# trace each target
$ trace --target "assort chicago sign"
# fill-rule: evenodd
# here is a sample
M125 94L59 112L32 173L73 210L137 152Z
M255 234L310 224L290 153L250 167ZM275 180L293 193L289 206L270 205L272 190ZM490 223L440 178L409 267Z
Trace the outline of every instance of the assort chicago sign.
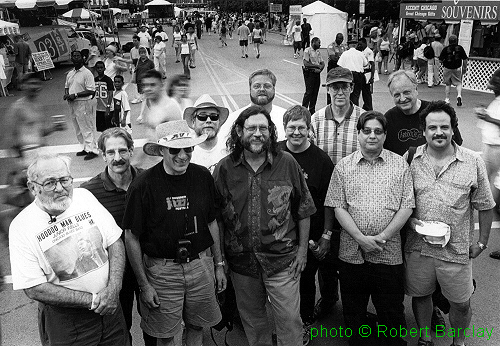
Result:
M446 1L446 0L440 3L421 3L401 4L400 9L400 16L404 18L427 19L461 20L473 20L496 21L500 20L499 9L500 1L496 0L483 0L479 1L469 0L468 1L454 0Z

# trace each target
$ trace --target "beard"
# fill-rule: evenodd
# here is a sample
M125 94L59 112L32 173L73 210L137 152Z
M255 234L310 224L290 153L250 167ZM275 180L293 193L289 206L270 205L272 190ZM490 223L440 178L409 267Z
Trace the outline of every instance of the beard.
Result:
M274 93L271 94L266 92L264 93L259 94L256 96L250 96L251 100L252 103L256 105L263 106L264 106L271 103L274 99L275 95Z
M248 139L243 139L242 141L243 148L254 154L260 154L265 151L269 150L271 143L269 138L265 139L261 138L262 139L258 139L259 143L255 143L258 141L256 140L252 141Z
M198 136L202 136L200 135L206 134L208 135L207 139L211 139L216 137L218 132L216 129L209 127L204 127L206 128L196 129L195 131L197 135Z
M70 193L66 198L61 201L56 201L55 198L48 197L42 196L40 193L37 197L39 203L46 211L50 211L52 213L50 214L57 213L61 213L68 209L69 207L72 203L72 193Z

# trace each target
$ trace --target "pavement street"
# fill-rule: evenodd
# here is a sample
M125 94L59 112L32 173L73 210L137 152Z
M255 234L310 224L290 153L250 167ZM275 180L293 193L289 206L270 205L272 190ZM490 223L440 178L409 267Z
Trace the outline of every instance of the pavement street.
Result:
M277 77L275 104L285 108L301 103L305 88L301 68L301 59L293 59L293 47L281 45L283 37L279 34L268 33L267 40L261 47L261 56L256 60L253 46L249 46L249 59L242 59L237 37L227 40L228 47L222 48L216 35L209 36L205 34L199 42L200 50L196 54L196 68L191 70L191 97L193 101L204 92L210 94L218 104L222 104L233 111L250 103L248 77L256 69L267 68L273 71ZM472 299L474 335L466 340L467 346L500 346L500 322L498 300L500 289L496 284L500 281L499 262L486 256L490 249L500 249L500 236L498 232L500 225L497 220L494 224L489 244L489 249L474 261L474 277L477 282L477 290ZM23 292L13 291L11 283L0 286L0 319L3 345L22 346L40 345L36 320L37 304L26 297ZM48 144L54 152L65 153L72 157L72 171L77 185L97 174L105 167L101 157L87 162L74 154L82 149L77 142L72 126L69 122L67 129L48 136ZM456 107L460 127L465 147L481 152L481 136L473 110L475 107L487 105L493 100L493 94L463 90L463 107ZM66 73L72 68L71 64L61 64L52 71L53 79L44 82L40 97L40 103L47 115L69 115L69 108L62 98ZM340 337L339 328L343 326L342 309L339 301L330 316L317 322L314 327L320 332L322 326L328 330L323 329L323 337L317 336L309 345L347 345L347 336ZM373 101L374 109L383 113L394 105L386 86L387 76L381 75L381 80L374 85ZM6 175L14 160L8 157L9 144L0 137L0 185L5 184ZM135 122L140 110L140 104L132 105L133 136L136 141L136 151L142 151L142 144L145 140L145 127ZM419 85L419 97L426 100L444 99L444 86L429 88L425 85ZM7 242L4 238L0 243L0 275L10 275L10 266ZM168 41L167 76L182 72L182 65L175 62L174 52ZM247 346L243 331L237 328L228 334L228 345ZM3 117L14 100L18 99L23 93L16 91L14 97L0 97L0 123L4 123ZM133 328L134 346L143 345L138 316L136 313ZM417 328L411 308L411 301L407 298L405 303L408 328ZM122 44L131 40L132 29L122 29L119 36ZM326 106L326 89L321 88L316 109ZM451 342L448 337L435 338L435 346L449 346ZM213 332L218 345L224 345L224 333ZM126 89L131 100L135 95L135 85L129 83ZM481 328L493 330L490 338L478 334ZM205 346L214 345L207 330L204 341ZM419 338L408 336L407 340L410 346L416 345ZM456 105L456 91L452 90L452 106ZM169 26L166 30L172 40L171 30ZM322 83L326 78L326 72L322 72ZM126 82L131 78L127 72L125 78ZM0 205L0 213L7 207ZM328 42L322 42L323 47L327 46Z

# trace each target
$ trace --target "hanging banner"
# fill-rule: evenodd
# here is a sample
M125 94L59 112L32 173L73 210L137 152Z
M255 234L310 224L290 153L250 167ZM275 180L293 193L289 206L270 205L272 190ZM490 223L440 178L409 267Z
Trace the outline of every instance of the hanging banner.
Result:
M292 15L299 15L299 17L302 13L302 6L300 5L290 5L289 10L289 14Z
M400 18L411 18L421 20L443 19L446 20L478 20L499 22L500 18L500 4L498 0L484 0L480 1L466 0L444 0L440 3L404 3L400 5Z
M460 45L463 47L467 55L469 55L470 51L472 34L473 25L473 21L471 20L462 20L461 23L459 32L458 43Z

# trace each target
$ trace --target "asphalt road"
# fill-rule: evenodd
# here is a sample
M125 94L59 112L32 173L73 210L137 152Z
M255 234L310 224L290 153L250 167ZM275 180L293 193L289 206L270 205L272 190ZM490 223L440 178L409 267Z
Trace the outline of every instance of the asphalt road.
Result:
M200 49L196 58L196 68L191 70L191 97L194 100L203 93L209 93L217 103L225 105L232 111L249 104L248 76L256 69L267 68L273 71L278 79L274 103L285 108L301 103L304 87L300 59L294 60L292 47L282 45L282 35L269 33L266 42L261 47L261 57L256 59L251 46L248 59L242 59L237 39L228 39L228 47L221 47L218 36L205 34L200 41ZM500 296L498 262L491 259L485 253L474 261L474 274L478 287L472 299L473 315L471 325L475 327L475 334L466 341L468 346L500 346L500 326L498 298ZM39 345L36 317L37 304L27 298L23 292L12 291L12 284L4 284L0 293L0 316L3 344L11 346L24 346ZM100 157L89 162L73 155L81 149L77 142L70 123L65 131L52 134L47 142L55 152L66 153L73 157L72 170L77 185L100 172L105 165ZM456 109L460 120L459 125L464 141L464 147L481 152L481 137L473 111L474 107L488 104L493 98L492 94L464 91L463 96L464 106ZM54 79L44 82L39 101L47 115L69 115L69 108L62 98L66 74L72 66L64 63L51 72ZM322 327L328 329L328 336L318 335L309 345L347 345L346 337L332 337L343 325L341 304L339 302L330 316L318 322L316 326L319 334ZM386 87L387 76L381 76L381 81L375 83L373 96L375 109L384 112L394 105ZM132 105L133 136L136 141L136 151L141 150L145 132L143 126L134 122L140 111L140 105ZM9 144L2 141L0 135L0 185L5 183L5 176L13 161L5 155ZM423 85L419 89L420 97L427 100L444 99L444 85L430 89ZM0 244L0 268L9 281L10 265L6 241L2 240ZM173 49L168 44L169 50L167 69L167 76L183 72L181 64L176 64ZM236 329L227 336L230 345L247 346L243 331ZM0 98L0 123L10 104L22 95L18 91L15 97ZM499 224L495 222L489 245L490 249L500 248ZM409 298L405 302L408 328L416 328ZM133 327L134 345L142 345L137 315ZM321 88L318 100L317 110L326 105L326 90ZM132 32L128 29L123 29L120 34L121 43L131 41ZM435 346L448 346L451 342L448 337L436 339ZM480 328L487 329L492 333L490 338L480 336ZM223 345L223 333L215 332L217 344ZM131 99L135 94L135 85L128 85L127 90ZM418 339L408 335L409 345L416 345ZM207 333L203 345L214 345ZM326 72L322 73L322 81L326 80ZM171 40L171 28L167 29ZM8 130L0 125L2 132ZM0 206L0 211L6 207Z

